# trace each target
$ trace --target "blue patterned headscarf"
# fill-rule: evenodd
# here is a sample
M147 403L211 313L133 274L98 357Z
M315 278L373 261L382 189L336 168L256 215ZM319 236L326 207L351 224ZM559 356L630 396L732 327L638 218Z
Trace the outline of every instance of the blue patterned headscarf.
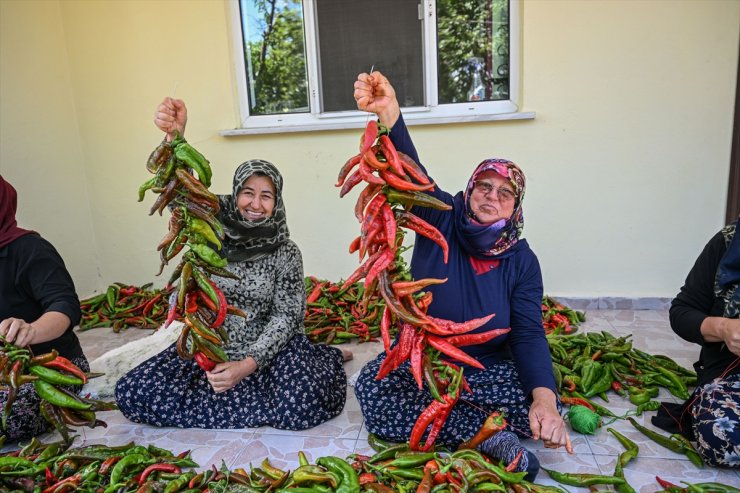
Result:
M457 239L468 254L477 257L487 259L498 259L507 257L513 253L523 230L523 218L522 203L525 191L525 176L519 167L514 163L508 160L492 158L484 161L479 164L469 180L464 192L460 192L452 199L455 203L455 215ZM506 220L502 219L492 224L482 224L476 221L470 206L470 198L475 182L480 174L487 171L493 171L510 181L516 195L512 216Z

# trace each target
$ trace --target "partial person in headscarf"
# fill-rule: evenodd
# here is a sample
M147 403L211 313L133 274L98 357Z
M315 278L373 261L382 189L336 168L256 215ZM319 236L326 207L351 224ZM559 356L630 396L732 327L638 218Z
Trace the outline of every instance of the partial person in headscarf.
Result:
M72 361L85 372L89 371L89 366L73 328L79 322L81 315L80 304L73 281L56 249L36 232L18 227L16 219L17 193L13 186L0 176L0 335L6 341L20 347L29 347L34 355L41 355L56 349L59 354ZM36 436L50 429L49 425L39 412L40 399L31 382L19 386L5 429L0 429L0 436L5 436L8 441L16 441ZM9 390L0 390L0 410L9 399Z
M740 237L737 233L740 217L719 232L708 242L689 273L682 288L671 304L670 321L673 331L682 338L701 347L699 359L694 365L697 375L697 385L689 399L681 405L664 402L656 417L652 419L653 424L673 433L680 433L697 443L697 450L708 465L740 468L740 288Z
M435 278L448 281L424 289L434 294L428 315L457 322L463 322L495 313L495 317L474 332L510 327L511 331L484 344L464 347L465 351L485 366L485 371L465 366L465 376L473 393L465 393L454 407L437 439L440 443L454 448L474 435L491 411L503 411L509 424L506 431L498 433L481 445L481 450L509 464L523 448L516 435L542 440L547 448L565 447L572 453L571 442L561 415L549 350L542 324L541 305L543 290L541 271L537 258L521 235L523 224L522 203L525 190L525 176L513 161L488 158L477 166L463 191L453 195L436 188L429 194L453 207L451 212L422 207L414 208L414 213L438 229L449 244L449 260L445 264L442 251L435 242L416 234L410 269L414 279ZM385 352L362 369L355 388L368 431L388 440L406 441L420 412L432 401L426 385L421 392L406 364L379 381L374 378L385 357ZM359 109L376 114L380 123L391 129L389 136L396 148L420 164L419 157L405 125L393 87L380 72L360 74L354 84L354 95ZM540 467L536 456L527 450L517 468L528 471L528 480L534 479Z
M339 414L343 408L346 396L346 377L341 349L320 344L311 344L305 334L303 322L306 303L302 257L298 246L290 239L282 193L283 179L276 167L267 161L256 159L244 162L235 170L231 195L219 196L221 208L218 219L223 223L226 235L221 253L228 261L227 269L238 276L238 280L215 277L214 281L224 293L228 302L246 313L247 319L229 315L223 325L230 339L223 347L230 360L219 364L209 372L202 371L193 360L184 360L178 354L174 345L138 366L118 381L115 393L119 409L129 420L150 425L203 428L238 428L268 426L282 429L301 430L315 426ZM157 109L154 122L171 140L175 132L184 135L187 113L183 101L166 98Z

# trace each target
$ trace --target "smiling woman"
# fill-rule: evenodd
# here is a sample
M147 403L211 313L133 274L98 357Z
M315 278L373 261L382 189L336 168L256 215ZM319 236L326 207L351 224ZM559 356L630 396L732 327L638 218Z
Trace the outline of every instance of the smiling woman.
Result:
M120 410L129 420L160 426L208 428L242 428L268 425L280 429L300 430L315 426L339 414L344 406L346 394L346 375L343 368L343 354L339 349L320 344L311 344L305 334L303 319L306 303L302 257L297 245L290 239L282 193L283 179L277 168L268 161L253 159L243 163L235 170L231 194L218 196L220 209L216 216L223 225L225 234L220 253L228 261L227 269L235 275L231 278L218 277L215 281L231 304L246 313L246 318L227 315L223 325L229 338L224 348L228 360L204 372L195 361L181 358L174 344L135 368L118 381L115 393ZM184 135L188 112L183 101L166 98L158 108L154 122L171 140L175 134Z

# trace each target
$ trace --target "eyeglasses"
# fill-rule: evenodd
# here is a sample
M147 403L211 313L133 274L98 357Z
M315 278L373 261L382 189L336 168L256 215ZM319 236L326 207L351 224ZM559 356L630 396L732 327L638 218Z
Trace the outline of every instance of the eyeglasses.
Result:
M501 186L496 188L490 183L486 181L479 180L474 182L474 189L483 195L487 195L495 190L496 192L496 196L500 202L509 202L514 200L516 196L515 192L508 188Z

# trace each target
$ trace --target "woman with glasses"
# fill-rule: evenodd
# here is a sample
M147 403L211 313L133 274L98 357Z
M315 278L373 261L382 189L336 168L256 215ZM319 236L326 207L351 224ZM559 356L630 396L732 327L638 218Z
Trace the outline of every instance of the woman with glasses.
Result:
M306 301L302 257L298 246L290 239L282 193L283 179L276 167L267 161L253 159L243 163L234 172L232 194L219 196L220 208L218 215L226 233L221 253L228 261L227 269L239 279L213 278L230 303L246 313L246 318L229 315L223 325L230 339L223 348L230 359L205 373L194 361L180 358L174 343L159 354L137 366L117 382L115 393L120 411L132 421L160 426L207 428L239 428L269 426L282 429L301 430L315 426L339 414L344 406L346 394L346 376L343 366L343 352L335 347L310 343L305 334L303 323ZM166 98L157 108L155 123L171 142L176 132L183 136L188 113L183 101Z
M416 206L413 212L437 228L445 237L449 246L449 261L445 263L439 245L417 234L410 268L413 278L447 278L447 282L426 288L434 294L428 313L434 317L462 322L496 313L489 322L474 332L511 327L511 331L484 344L462 348L486 367L482 372L466 365L464 372L473 394L463 392L436 440L453 448L476 433L489 413L498 410L504 413L509 424L507 431L499 433L482 444L480 450L509 464L523 448L517 437L532 437L551 449L565 446L568 453L573 450L560 412L550 354L542 325L541 304L543 293L542 277L537 258L521 235L523 224L522 204L526 179L517 165L505 159L486 159L475 168L463 191L453 195L437 188L429 194L453 207L450 212ZM380 381L374 379L385 356L384 352L365 366L359 376L355 389L369 431L383 438L401 442L406 441L419 414L432 400L429 390L419 391L407 363ZM360 74L354 84L354 96L359 109L376 114L380 123L391 129L390 137L396 148L419 163L419 158L406 127L392 85L380 72ZM537 458L528 450L519 463L518 470L526 470L531 481L540 467Z

